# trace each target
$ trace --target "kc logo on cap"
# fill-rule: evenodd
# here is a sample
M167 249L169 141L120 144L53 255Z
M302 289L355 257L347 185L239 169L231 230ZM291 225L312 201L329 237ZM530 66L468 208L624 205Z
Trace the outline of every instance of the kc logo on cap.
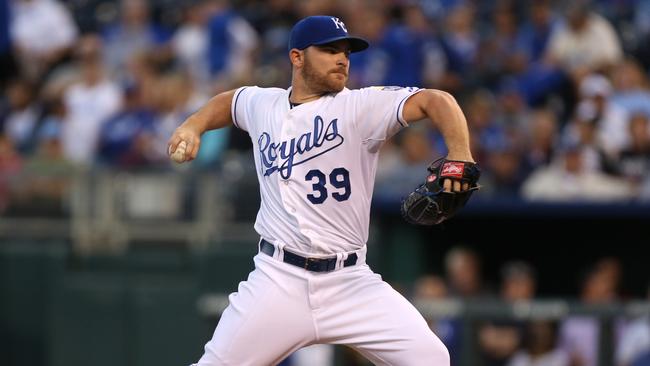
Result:
M337 30L340 26L347 34L348 32L348 31L344 23L340 19L335 17L331 17L332 20L336 26Z
M310 46L319 46L345 39L350 43L350 52L358 52L367 49L370 44L365 40L358 37L349 36L347 28L343 21L336 17L332 16L319 15L304 18L295 24L291 32L289 44L289 50L294 49L303 50Z

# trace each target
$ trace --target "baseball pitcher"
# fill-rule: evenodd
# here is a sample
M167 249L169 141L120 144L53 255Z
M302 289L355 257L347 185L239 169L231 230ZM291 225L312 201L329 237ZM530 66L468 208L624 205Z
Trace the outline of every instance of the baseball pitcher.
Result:
M177 162L190 161L198 155L201 133L233 124L251 136L262 201L254 227L260 237L254 270L229 298L229 302L203 355L196 365L268 366L277 364L297 349L316 343L343 344L353 348L377 365L446 366L450 364L448 350L428 327L424 319L410 303L369 268L365 261L371 200L379 150L384 142L411 122L428 119L441 131L449 151L448 156L430 167L423 184L403 201L402 212L409 222L421 224L436 224L449 217L462 207L476 187L479 173L471 155L466 120L455 99L445 92L411 87L374 87L352 90L346 88L350 63L349 54L367 49L368 41L348 35L345 23L334 16L311 16L296 23L290 35L289 56L292 67L292 85L288 89L247 86L216 95L177 129L169 140L169 155Z

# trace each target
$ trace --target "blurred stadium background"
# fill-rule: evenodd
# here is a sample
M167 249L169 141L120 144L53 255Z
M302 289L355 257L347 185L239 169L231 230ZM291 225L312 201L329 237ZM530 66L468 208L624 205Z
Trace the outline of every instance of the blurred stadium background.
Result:
M398 215L400 198L418 184L429 161L446 153L440 136L424 122L404 131L384 147L378 171L369 245L369 264L418 306L450 349L455 366L650 366L650 278L647 225L650 214L650 0L543 1L383 0L235 0L120 0L0 0L0 366L186 365L198 359L231 293L251 269L257 238L252 226L259 200L249 136L233 128L204 135L200 157L188 166L173 166L166 158L166 142L173 129L213 94L241 85L288 86L291 79L286 47L290 26L305 15L324 14L340 15L351 32L371 40L370 50L352 56L350 86L399 85L445 89L454 95L465 111L473 137L473 154L483 168L482 188L459 217L437 228L407 226ZM290 357L283 365L367 365L346 348L316 347Z

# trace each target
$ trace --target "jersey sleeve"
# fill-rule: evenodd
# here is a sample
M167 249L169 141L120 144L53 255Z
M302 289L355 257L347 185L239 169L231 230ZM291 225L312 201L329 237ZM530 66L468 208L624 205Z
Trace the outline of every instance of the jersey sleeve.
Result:
M397 133L400 129L408 126L407 121L403 117L403 111L404 105L408 98L422 90L422 89L414 87L370 87L359 90L357 113L356 122L362 138L365 141L371 140L382 141L387 139Z
M233 124L238 128L248 132L250 126L251 106L253 105L252 100L258 92L259 88L255 86L244 86L236 90L231 105L231 112Z

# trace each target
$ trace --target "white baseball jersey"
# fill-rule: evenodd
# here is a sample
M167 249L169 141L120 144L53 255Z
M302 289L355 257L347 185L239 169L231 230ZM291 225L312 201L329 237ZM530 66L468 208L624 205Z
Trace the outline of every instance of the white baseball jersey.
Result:
M261 195L261 203L254 229L265 239L274 243L282 243L290 250L303 255L322 256L357 250L364 246L368 238L370 207L379 149L385 140L407 125L401 113L407 98L421 90L416 88L374 87L328 94L316 100L292 107L289 101L290 89L249 87L242 87L235 92L231 111L234 124L249 133L252 141Z

